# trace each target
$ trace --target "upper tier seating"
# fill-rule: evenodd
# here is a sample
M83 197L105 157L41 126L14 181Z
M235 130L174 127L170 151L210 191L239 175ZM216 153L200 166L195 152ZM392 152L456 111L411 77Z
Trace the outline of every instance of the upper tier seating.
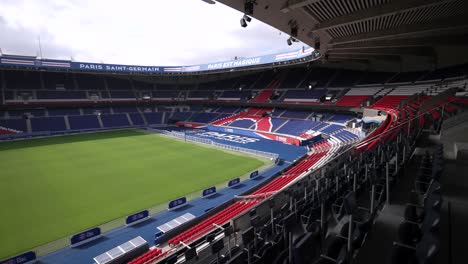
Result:
M271 85L272 80L274 79L275 73L273 70L266 70L268 71L264 71L263 74L261 74L259 79L255 82L253 87L251 88L254 89L259 89L270 88L269 85Z
M61 91L37 91L36 93L37 99L41 100L59 100L57 99L64 100L72 100L87 99L85 91L65 91L59 90Z
M136 97L133 91L112 91L111 89L110 93L110 97L114 99L136 99Z
M338 106L358 107L360 107L365 101L369 99L370 96L368 95L345 95L338 100L336 104Z
M74 90L76 89L75 84L73 80L73 74L71 73L46 72L43 72L44 87L45 89L54 90L58 88L63 88L67 90Z
M450 79L450 78L466 76L468 72L468 64L463 64L465 65L458 65L441 69L437 69L429 73L422 78L423 82L425 80L435 80Z
M431 86L427 84L422 84L420 85L416 85L398 86L392 90L386 95L372 105L372 107L377 108L383 108L381 107L390 108L394 108L398 106L400 102L408 98L412 95L417 93L426 92Z
M397 74L390 72L391 73L385 72L367 72L361 80L359 80L358 85L362 85L379 84L384 84L394 76Z
M418 93L425 92L432 86L429 84L421 84L417 85L412 85L398 86L391 91L388 95L412 95Z
M132 88L132 86L130 80L126 79L112 78L106 78L108 88L111 90L131 90ZM123 98L125 98L124 96Z
M333 79L329 86L330 87L343 87L355 85L360 79L363 75L363 73L358 71L354 71L348 70L346 71L339 71L338 74Z
M144 90L149 91L155 89L154 84L150 83L142 82L133 80L133 86L135 90Z
M35 118L31 118L31 124L32 132L36 132L55 131L64 131L66 130L65 119L62 117L39 117Z
M387 82L389 83L400 83L415 82L425 74L425 72L402 72L400 73L392 78L392 79Z
M79 90L104 90L105 88L104 77L100 75L95 75L81 74L80 73L79 78L76 78Z
M27 71L5 71L5 83L6 89L17 89L22 90L41 89L40 74L39 72Z
M301 81L303 80L307 73L307 69L302 68L298 68L293 70L288 71L286 77L283 81L280 87L283 88L297 88Z
M327 90L325 89L317 89L309 90L301 89L299 90L296 89L292 90L287 90L283 98L283 101L288 102L301 102L316 103L320 102L320 99L327 94Z
M70 129L75 130L92 129L96 129L101 128L98 120L97 115L84 115L82 116L68 116L69 123L70 125Z
M265 90L261 90L257 96L253 99L249 101L251 102L269 102L270 100L271 95L272 95L274 90L272 89L263 89Z
M74 115L80 115L80 109L76 108L59 108L57 109L48 109L48 115L51 116L57 116Z
M364 87L360 88L352 88L342 97L337 101L336 105L339 106L360 107L362 103L378 92L378 91L382 89L382 87Z
M314 68L316 69L312 69L307 77L304 81L303 83L303 87L306 88L309 84L314 83L316 83L315 87L325 87L328 82L336 72L336 70L335 69L321 68Z
M152 97L158 99L171 100L174 98L178 98L179 92L177 91L153 91L152 93Z
M188 98L194 100L207 100L213 95L213 91L190 91L188 94Z
M227 91L223 91L218 97L217 100L231 101L241 101L245 100L251 95L251 91L241 90L243 91L235 90L225 90Z
M402 101L408 98L410 96L406 95L400 95L398 96L385 96L383 97L372 105L372 107L377 108L393 108L397 107L400 103Z

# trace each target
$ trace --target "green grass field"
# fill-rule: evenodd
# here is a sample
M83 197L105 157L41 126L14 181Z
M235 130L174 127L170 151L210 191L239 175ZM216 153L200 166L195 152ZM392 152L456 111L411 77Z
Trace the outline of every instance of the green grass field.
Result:
M265 164L266 161L225 152L217 149L209 148L135 130L121 130L115 131L0 143L0 259L32 248L127 215L243 175Z

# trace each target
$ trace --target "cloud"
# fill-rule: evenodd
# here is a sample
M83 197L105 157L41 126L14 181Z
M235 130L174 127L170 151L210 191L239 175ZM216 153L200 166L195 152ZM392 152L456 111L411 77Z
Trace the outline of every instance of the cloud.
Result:
M209 5L201 1L174 0L166 1L140 0L129 1L123 0L66 0L2 0L2 9L0 9L0 46L5 53L36 55L38 50L37 38L40 35L44 57L65 59L72 57L76 60L82 61L147 65L186 65L228 60L235 56L246 57L261 55L284 50L298 49L302 46L297 44L290 47L286 45L287 36L255 19L245 29L240 26L241 13L221 4Z
M15 28L9 27L2 17L0 17L0 30L2 37L0 41L0 47L3 53L8 54L35 56L39 56L39 35L35 32L26 28ZM67 47L54 42L53 36L46 32L41 33L41 41L42 45L43 57L62 59L70 59L70 55L73 54L73 50Z

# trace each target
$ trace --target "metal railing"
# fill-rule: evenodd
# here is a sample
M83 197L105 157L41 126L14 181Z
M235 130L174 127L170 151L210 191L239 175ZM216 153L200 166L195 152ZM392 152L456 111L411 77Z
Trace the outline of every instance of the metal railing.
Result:
M441 126L440 134L442 135L449 129L464 123L468 122L468 112L462 112L464 113L451 117L443 122Z

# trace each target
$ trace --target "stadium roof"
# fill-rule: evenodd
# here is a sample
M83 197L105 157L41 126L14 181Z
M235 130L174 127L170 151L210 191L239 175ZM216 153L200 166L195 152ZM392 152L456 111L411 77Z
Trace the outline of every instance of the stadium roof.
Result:
M289 34L294 34L294 28L297 27L297 39L317 49L323 56L322 61L327 64L352 65L366 65L370 67L384 64L396 67L409 63L417 64L425 68L441 67L468 62L468 56L463 52L468 43L468 21L465 17L468 13L468 1L464 0L288 0L275 1L267 0L220 0L218 1L241 11L245 12L245 3L252 2L254 7L252 16Z

